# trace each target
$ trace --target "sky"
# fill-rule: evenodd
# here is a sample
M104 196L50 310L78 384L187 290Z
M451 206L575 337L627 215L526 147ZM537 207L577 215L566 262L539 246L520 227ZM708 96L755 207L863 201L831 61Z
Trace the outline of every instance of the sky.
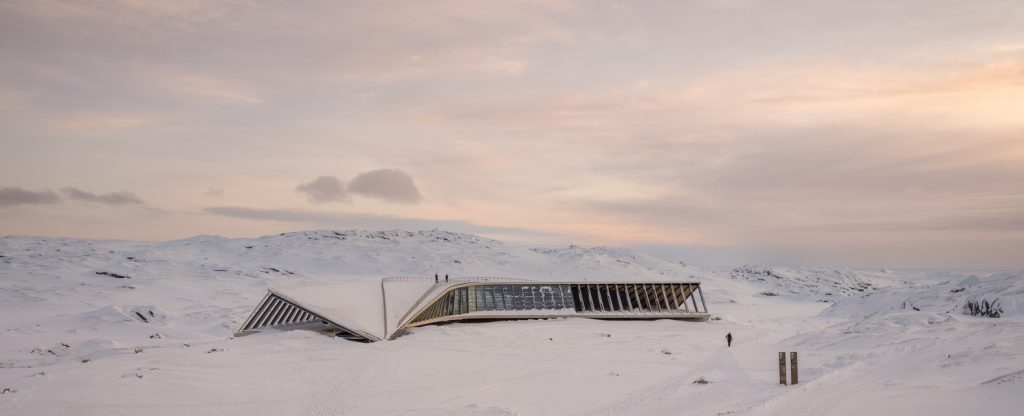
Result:
M532 244L583 244L633 247L695 264L762 262L905 268L1024 268L1024 2L1017 0L811 1L807 0L549 1L120 1L0 0L0 235L165 240L204 234L251 236L306 229L446 229Z

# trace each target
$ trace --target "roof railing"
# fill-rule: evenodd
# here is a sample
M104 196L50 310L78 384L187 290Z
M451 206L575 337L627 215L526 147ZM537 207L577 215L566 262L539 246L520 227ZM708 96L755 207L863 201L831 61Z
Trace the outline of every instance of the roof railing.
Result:
M485 282L534 282L535 280L507 277L479 276L464 276L460 277L450 277L445 281L443 277L439 277L438 283L462 283ZM435 282L433 277L386 277L381 280L384 282L421 282L428 283Z

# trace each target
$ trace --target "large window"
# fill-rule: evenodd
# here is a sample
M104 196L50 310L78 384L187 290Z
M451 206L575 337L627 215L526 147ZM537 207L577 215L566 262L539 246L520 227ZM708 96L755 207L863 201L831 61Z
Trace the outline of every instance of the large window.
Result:
M455 314L468 313L480 311L542 310L574 309L574 303L570 286L565 284L502 284L500 285L476 285L465 288L456 289L452 300L454 304L452 308Z
M699 304L695 294L699 294L699 285L687 283L576 283L569 284L511 283L507 284L484 284L459 287L445 294L444 298L426 308L413 322L420 322L448 315L460 315L477 312L502 311L540 311L573 310L590 314L610 313L615 314L677 314L704 313L703 298Z

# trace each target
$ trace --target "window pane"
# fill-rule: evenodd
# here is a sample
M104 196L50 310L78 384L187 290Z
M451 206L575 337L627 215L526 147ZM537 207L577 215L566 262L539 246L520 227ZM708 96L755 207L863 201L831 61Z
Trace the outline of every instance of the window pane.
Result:
M493 286L488 285L481 288L483 289L485 310L491 311L495 310L494 301L493 290Z
M513 302L513 298L512 294L514 289L509 285L504 285L503 290L505 309L508 310L514 310Z
M515 310L524 310L524 303L522 286L513 286L513 302Z
M552 304L551 307L553 309L560 309L563 307L561 290L559 286L556 285L551 287Z
M462 304L460 309L462 313L468 313L469 311L468 302L469 304L468 288L461 288L461 302Z
M493 294L493 298L495 310L504 310L504 301L502 292L503 286L497 285L492 286Z
M561 293L558 289L558 286L549 286L548 289L547 298L551 300L546 302L548 309L561 309Z

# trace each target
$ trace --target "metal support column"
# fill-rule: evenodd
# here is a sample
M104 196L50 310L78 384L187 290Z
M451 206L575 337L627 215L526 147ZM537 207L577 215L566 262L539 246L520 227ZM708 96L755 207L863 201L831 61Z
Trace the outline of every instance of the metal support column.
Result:
M587 306L590 306L590 310L586 310L589 311L597 311L597 307L594 307L594 294L590 289L590 285L583 285L585 286L581 286L581 288L587 288L587 299L589 299L591 303Z
M674 284L670 284L669 286L671 293L673 309L678 311L679 309L679 305L678 300L676 294L676 290L678 286L678 285Z
M699 312L700 310L699 305L698 307L697 302L696 291L699 286L694 284L690 284L691 297L695 311Z
M697 291L700 297L702 305L703 305L703 312L708 314L708 310L706 304L704 296L703 298L702 290L699 284L697 286Z
M658 287L660 288L664 304L666 311L671 312L672 308L670 307L669 302L668 294L666 290L667 285L663 284L659 284Z

